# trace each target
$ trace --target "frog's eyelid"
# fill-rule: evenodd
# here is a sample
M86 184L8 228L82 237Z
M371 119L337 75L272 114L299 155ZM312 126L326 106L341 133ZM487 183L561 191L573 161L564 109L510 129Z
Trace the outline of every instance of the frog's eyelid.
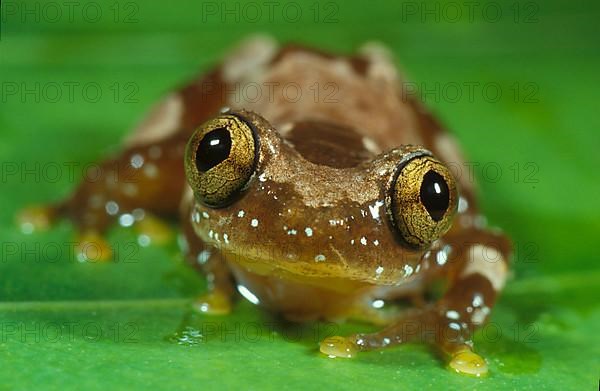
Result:
M251 131L254 144L254 159L252 171L253 171L253 177L258 166L259 162L261 143L259 132L255 124L249 119L245 117L242 113L236 112L230 112L227 114L235 117L240 121L247 125Z
M408 163L416 158L423 157L433 157L432 153L425 149L420 149L404 154L403 156L396 166L394 173L394 182L403 170L403 169Z

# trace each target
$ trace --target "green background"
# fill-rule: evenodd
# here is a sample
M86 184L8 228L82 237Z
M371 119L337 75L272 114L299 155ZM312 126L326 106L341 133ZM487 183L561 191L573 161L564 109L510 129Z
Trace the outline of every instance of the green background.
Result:
M66 387L92 389L142 389L150 385L159 388L202 389L217 386L240 389L297 388L301 387L406 389L458 387L470 388L596 389L599 375L600 323L598 253L595 249L600 231L598 159L600 39L599 2L494 2L492 8L475 7L472 20L462 2L317 2L312 0L295 2L291 9L275 1L273 19L260 3L228 2L229 14L220 2L179 1L175 2L93 2L92 8L75 7L72 16L63 2L2 2L0 148L2 159L0 293L0 390ZM70 165L91 163L117 148L120 139L165 92L214 64L240 39L253 32L268 32L281 41L298 41L336 52L350 52L367 40L380 40L392 49L407 75L421 87L435 90L424 99L460 140L479 183L482 205L491 223L508 231L515 243L514 274L492 316L492 325L477 335L477 349L489 362L491 373L485 380L451 374L426 347L414 345L367 353L351 361L326 359L318 354L317 342L332 332L343 334L370 329L362 324L309 324L302 327L282 324L244 301L239 301L232 316L208 318L190 312L190 299L204 290L204 280L185 265L175 245L139 248L132 232L118 228L110 232L110 242L118 251L117 263L79 264L68 249L74 230L66 221L47 233L25 236L14 227L14 212L26 205L65 197L78 181L69 176ZM501 88L501 98L478 86L470 100L465 82ZM93 103L94 90L83 91L91 82L99 85L103 97ZM464 88L458 100L449 89L453 82ZM51 83L62 85L62 94L56 100ZM73 100L65 83L75 83ZM80 178L83 165L77 165L74 176Z

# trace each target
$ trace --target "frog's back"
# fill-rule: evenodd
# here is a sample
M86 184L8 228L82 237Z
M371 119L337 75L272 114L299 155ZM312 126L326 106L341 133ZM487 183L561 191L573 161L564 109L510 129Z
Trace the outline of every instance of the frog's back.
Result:
M423 145L447 164L460 167L463 161L460 151L454 141L420 103L403 93L402 88L404 81L389 53L383 46L373 43L364 44L353 56L335 55L295 45L280 46L269 37L255 36L243 42L225 58L221 65L214 70L167 97L129 139L132 144L155 141L173 134L186 138L212 112L216 113L223 108L252 110L265 118L308 160L335 167L351 167L380 153L403 144ZM463 188L470 190L470 183L459 179Z
M332 124L364 137L369 151L376 153L403 144L421 144L425 141L412 105L402 101L400 75L382 48L374 45L366 45L354 56L338 56L294 45L290 45L279 48L275 42L265 38L255 38L243 44L224 61L222 71L224 81L229 84L231 93L229 105L234 110L246 109L257 112L270 121L284 137L293 124L303 121Z
M339 56L295 45L279 47L273 40L263 37L255 37L244 42L224 60L221 72L230 92L228 106L235 110L244 109L251 110L261 114L286 138L292 139L296 148L308 158L327 160L324 154L340 152L341 147L351 157L337 158L349 165L403 144L423 145L448 165L461 168L464 160L456 142L422 104L403 92L402 87L405 82L387 49L378 43L366 43L352 56ZM468 198L472 199L471 184L464 177L458 179ZM306 123L320 124L302 136L299 129L308 130ZM331 139L336 135L338 142L338 148L331 147ZM340 129L345 129L347 136L340 137Z

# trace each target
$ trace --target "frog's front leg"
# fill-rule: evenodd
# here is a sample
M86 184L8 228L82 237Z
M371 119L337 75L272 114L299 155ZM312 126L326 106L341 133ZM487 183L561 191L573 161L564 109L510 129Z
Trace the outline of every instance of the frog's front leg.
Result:
M470 237L470 245L461 245L442 267L437 262L435 266L450 279L448 289L439 301L423 309L415 309L381 331L370 334L358 334L347 337L329 337L320 344L320 351L332 357L352 357L358 352L382 348L402 343L419 341L433 344L448 358L450 368L460 373L478 376L487 373L487 363L473 351L472 337L474 330L486 321L499 293L503 287L507 276L507 261L510 255L510 245L505 236L489 231L474 229L469 232L463 232L460 237Z
M208 292L198 297L194 302L194 308L200 312L212 315L225 315L231 312L234 293L235 293L232 274L226 262L217 248L205 245L194 230L192 222L192 213L193 205L191 201L191 194L187 194L184 199L181 214L181 224L185 242L184 254L189 263L205 275L207 280L207 286Z

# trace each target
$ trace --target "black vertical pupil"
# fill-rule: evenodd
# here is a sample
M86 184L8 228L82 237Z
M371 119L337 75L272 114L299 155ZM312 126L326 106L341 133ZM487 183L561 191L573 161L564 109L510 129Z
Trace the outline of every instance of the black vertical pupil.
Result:
M425 175L422 182L420 190L420 197L421 201L434 221L440 221L443 217L449 205L450 192L447 183L441 175L434 171L429 170Z
M218 128L207 133L200 142L196 154L196 164L199 171L204 172L219 164L229 156L231 145L231 136L228 129L224 128Z

